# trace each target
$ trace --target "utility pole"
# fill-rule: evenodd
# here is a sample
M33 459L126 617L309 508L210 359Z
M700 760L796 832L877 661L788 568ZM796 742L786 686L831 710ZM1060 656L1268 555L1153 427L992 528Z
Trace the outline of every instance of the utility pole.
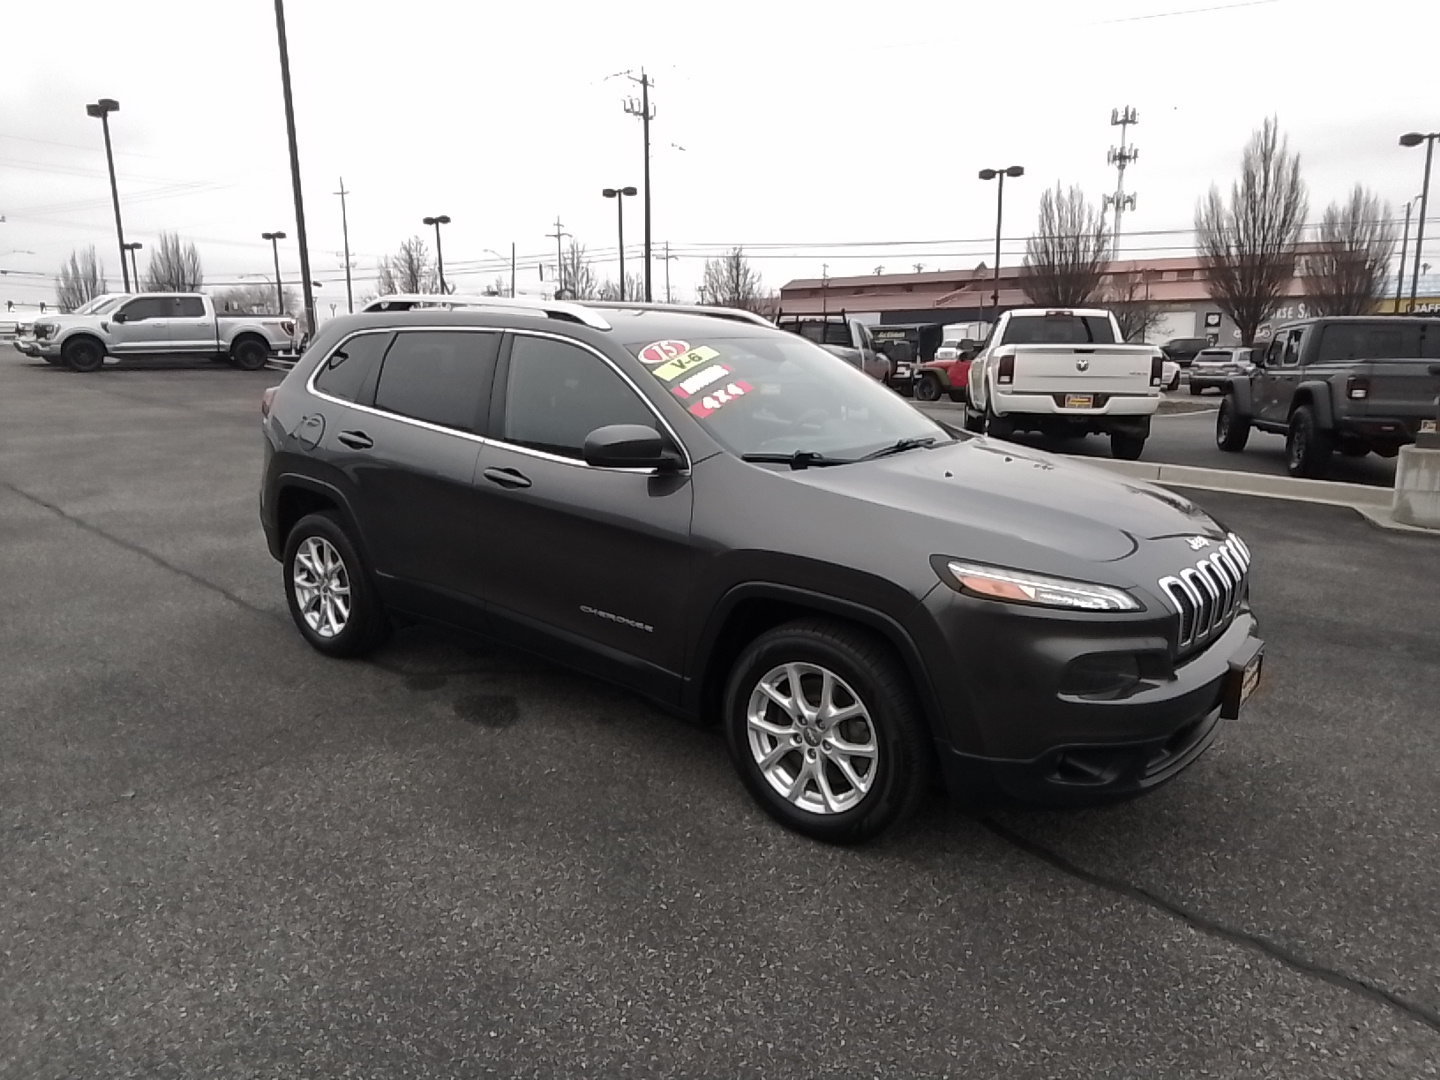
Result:
M510 297L514 298L516 294L516 245L512 240L511 247L511 270Z
M650 140L650 122L656 114L649 101L649 90L653 83L642 68L640 78L627 74L632 81L639 83L642 95L638 102L633 98L628 99L624 106L625 113L641 118L644 147L644 167L643 174L644 196L644 300L648 303L653 301L651 272L652 256L651 221Z
M298 153L283 0L275 0L275 8L284 105L286 118L297 232L306 318L307 333L314 334L317 324L314 305L314 293L310 270L307 235L303 204L301 173Z
M564 288L564 269L562 243L562 238L571 234L564 233L561 218L557 215L555 222L555 233L545 235L555 237L557 245L557 299Z
M822 319L828 320L828 298L827 294L828 278L828 262L822 265L821 291L822 301Z
M679 255L671 255L669 241L665 241L665 278L666 300L667 304L673 303L670 278L670 262L679 258Z
M343 177L340 177L340 190L334 193L340 197L342 209L342 232L344 240L344 255L346 279L348 312L353 314L353 299L350 251L348 243L348 219L346 201L346 196L350 193L344 188Z
M1113 195L1104 195L1102 203L1102 211L1113 205L1115 209L1114 225L1112 231L1113 253L1112 258L1118 261L1122 216L1125 209L1134 209L1136 204L1135 194L1126 194L1124 187L1124 176L1127 165L1138 158L1138 149L1128 146L1128 126L1138 124L1138 112L1128 105L1120 109L1112 109L1111 125L1121 127L1121 143L1118 150L1111 146L1107 156L1107 163L1117 168L1117 188Z

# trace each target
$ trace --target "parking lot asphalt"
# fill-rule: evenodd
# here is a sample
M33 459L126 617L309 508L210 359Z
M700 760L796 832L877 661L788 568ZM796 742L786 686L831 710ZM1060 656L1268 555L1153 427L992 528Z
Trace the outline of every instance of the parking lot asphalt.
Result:
M1378 531L1345 509L1200 493L1195 498L1245 536L1255 554L1253 597L1268 644L1265 677L1249 708L1192 770L1145 799L1083 813L1004 809L975 816L935 798L912 826L859 849L828 848L780 830L744 795L715 733L667 719L629 695L488 644L410 628L365 663L322 659L294 632L257 520L259 392L279 376L222 369L71 372L0 358L0 859L0 1076L826 1076L895 1075L1416 1077L1440 1075L1440 725L1440 540Z
M1194 403L1204 407L1194 412L1163 413L1155 417L1142 457L1143 461L1286 476L1285 437L1253 430L1245 451L1231 454L1218 450L1214 439L1217 399L1212 393L1193 399L1187 394L1169 394L1182 407ZM1327 471L1327 479L1393 488L1397 461L1371 454L1357 460L1336 453ZM1066 455L1110 457L1109 439L1095 434L1082 439L1048 440L1029 433L1016 436L1017 441ZM963 405L947 402L924 405L923 409L945 422L958 426L963 418Z

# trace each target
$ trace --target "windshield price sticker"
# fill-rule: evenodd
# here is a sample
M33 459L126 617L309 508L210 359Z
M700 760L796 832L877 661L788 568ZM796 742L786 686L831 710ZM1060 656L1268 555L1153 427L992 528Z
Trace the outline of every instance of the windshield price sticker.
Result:
M655 375L663 381L670 382L689 371L718 359L720 354L715 350L706 346L699 346L680 355L653 369Z
M643 363L650 365L662 364L691 350L688 342L675 340L662 340L651 343L638 351L637 356Z
M671 388L675 395L682 398L689 398L694 394L731 374L731 369L722 364L713 364L689 376Z
M724 387L707 394L698 402L690 406L689 411L698 418L706 418L735 398L742 397L753 389L747 382L737 380L729 383Z

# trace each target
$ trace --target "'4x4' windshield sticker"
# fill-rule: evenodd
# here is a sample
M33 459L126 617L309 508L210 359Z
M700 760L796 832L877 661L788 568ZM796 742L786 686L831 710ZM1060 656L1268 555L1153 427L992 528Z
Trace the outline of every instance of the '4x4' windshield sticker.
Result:
M753 389L747 382L737 380L707 394L699 401L689 407L689 411L698 418L706 418L732 400L743 396Z
M672 382L682 374L718 359L720 353L707 346L698 346L679 355L658 367L652 369L656 377L666 382Z

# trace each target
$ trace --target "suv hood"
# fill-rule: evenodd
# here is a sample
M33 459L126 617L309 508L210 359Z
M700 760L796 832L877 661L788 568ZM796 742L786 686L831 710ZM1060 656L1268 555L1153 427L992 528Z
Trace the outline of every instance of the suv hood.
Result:
M1200 535L1222 540L1225 534L1209 515L1185 499L1163 489L1041 451L983 438L973 438L930 450L915 450L855 465L810 469L790 474L815 487L937 521L1003 534L1091 561L1115 561L1134 553L1140 540Z

